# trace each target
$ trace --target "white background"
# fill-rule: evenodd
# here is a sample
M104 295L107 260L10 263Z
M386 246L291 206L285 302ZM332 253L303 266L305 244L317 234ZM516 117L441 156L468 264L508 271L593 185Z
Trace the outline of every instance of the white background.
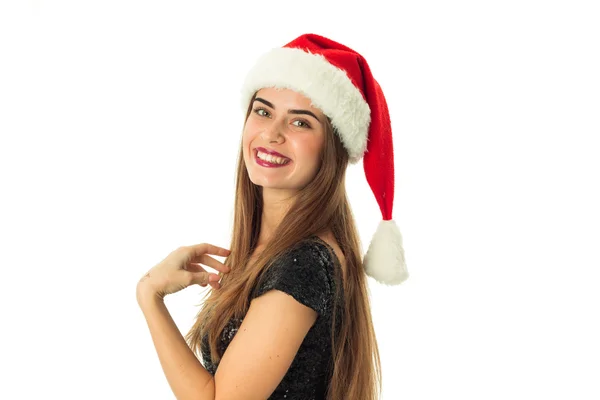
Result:
M238 94L244 75L260 54L309 32L327 36L363 53L387 97L394 135L396 175L394 217L402 233L410 279L397 287L385 287L369 278L375 325L383 361L383 399L600 399L599 183L600 85L600 16L589 1L472 1L352 2L345 1L257 2L4 0L0 4L0 169L1 284L0 399L174 399L161 368L144 318L134 298L137 280L178 246L205 242L227 247L233 207L234 170L243 120ZM347 188L365 250L382 215L365 179L361 163L348 169ZM192 325L202 288L195 285L166 298L167 306L183 334Z

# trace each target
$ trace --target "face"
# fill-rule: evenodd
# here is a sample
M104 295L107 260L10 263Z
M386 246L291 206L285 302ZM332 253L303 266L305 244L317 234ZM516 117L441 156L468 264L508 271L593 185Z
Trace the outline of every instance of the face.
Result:
M243 152L245 164L250 178L253 183L263 187L263 191L274 189L296 192L308 184L315 176L320 165L319 157L325 141L325 116L318 108L312 107L310 99L294 91L287 89L263 88L257 94L243 132ZM269 167L261 164L261 160L257 160L257 151L259 147L282 154L288 160L286 165L275 167Z

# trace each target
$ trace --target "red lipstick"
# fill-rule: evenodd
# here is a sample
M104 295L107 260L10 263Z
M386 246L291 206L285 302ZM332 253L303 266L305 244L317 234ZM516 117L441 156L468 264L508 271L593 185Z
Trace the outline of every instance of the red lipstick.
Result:
M265 160L263 160L258 157L258 153L260 148L256 148L253 153L254 153L255 161L258 165L269 168L278 168L287 166L292 163L291 159L287 158L285 159L289 160L286 163L282 164L272 163Z
M270 154L274 156L282 157L283 158L288 159L290 158L277 152L273 150L269 150L262 147L258 147L254 149L257 150L263 153Z

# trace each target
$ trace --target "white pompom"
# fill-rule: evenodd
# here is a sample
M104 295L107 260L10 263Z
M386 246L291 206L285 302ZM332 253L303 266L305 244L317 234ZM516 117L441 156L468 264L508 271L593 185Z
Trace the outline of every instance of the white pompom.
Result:
M363 261L366 274L382 284L390 285L398 285L406 280L409 276L405 261L401 234L396 224L393 220L382 220L379 225L372 239Z

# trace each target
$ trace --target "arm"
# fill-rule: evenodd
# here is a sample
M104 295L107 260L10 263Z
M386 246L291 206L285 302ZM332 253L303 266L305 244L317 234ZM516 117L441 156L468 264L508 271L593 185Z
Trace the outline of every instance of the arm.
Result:
M172 391L178 400L186 400L190 399L201 400L215 400L215 386L213 377L202 365L185 341L179 330L168 311L163 299L157 296L152 292L141 287L138 291L137 300L147 322L161 365Z
M312 250L312 243L298 248L277 261L273 266L258 289L240 326L220 361L214 377L215 400L263 400L272 396L288 372L307 334L316 322L318 315L326 312L326 304L331 296L331 292L326 271L318 254Z
M217 400L263 400L270 397L283 379L290 367L305 337L317 318L317 312L302 304L286 293L278 290L271 290L262 296L251 301L250 307L239 329L222 357L214 377L215 396Z

